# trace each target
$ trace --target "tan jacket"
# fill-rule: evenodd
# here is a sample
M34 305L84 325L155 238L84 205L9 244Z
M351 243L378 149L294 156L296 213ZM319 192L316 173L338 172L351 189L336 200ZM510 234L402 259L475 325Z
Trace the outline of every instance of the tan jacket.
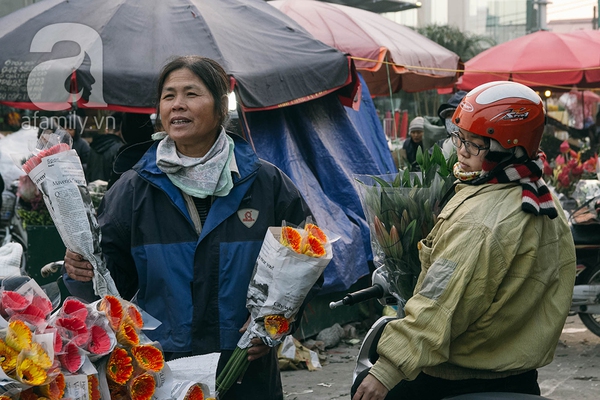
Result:
M546 216L537 216L521 211L522 186L512 184L458 185L456 194L443 209L438 222L427 237L419 243L422 269L413 297L406 303L405 318L389 323L385 329L378 346L379 359L369 372L390 389L404 379L412 380L421 372L444 379L498 378L541 367L551 362L570 306L575 276L575 251L572 236L562 209L555 199L558 217L552 220Z

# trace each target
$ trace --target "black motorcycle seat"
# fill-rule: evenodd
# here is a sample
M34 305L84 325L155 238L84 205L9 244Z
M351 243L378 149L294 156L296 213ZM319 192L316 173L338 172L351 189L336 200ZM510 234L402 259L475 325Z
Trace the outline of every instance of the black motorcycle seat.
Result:
M573 237L575 245L600 245L600 223L590 223L586 224L571 224L571 230Z

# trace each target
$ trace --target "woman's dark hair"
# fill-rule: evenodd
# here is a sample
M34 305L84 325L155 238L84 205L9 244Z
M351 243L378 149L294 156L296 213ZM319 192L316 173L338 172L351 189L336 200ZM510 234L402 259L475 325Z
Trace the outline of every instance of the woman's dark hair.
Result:
M195 75L204 83L214 99L214 114L220 118L219 124L224 125L228 115L228 84L229 80L227 74L220 64L209 58L199 56L191 55L177 57L164 66L159 76L157 90L157 116L160 116L160 99L165 81L172 72L182 69L187 69Z

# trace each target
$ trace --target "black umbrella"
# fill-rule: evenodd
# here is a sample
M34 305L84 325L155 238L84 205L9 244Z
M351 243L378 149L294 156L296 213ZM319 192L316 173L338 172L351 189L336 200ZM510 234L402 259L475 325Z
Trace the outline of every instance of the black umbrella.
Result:
M161 67L173 56L194 54L213 58L224 66L238 95L238 100L246 110L274 108L320 96L347 85L352 81L351 64L346 55L314 39L302 27L262 0L44 0L0 18L0 102L19 108L54 110L70 108L74 101L80 107L124 110L151 111L155 104L155 82Z

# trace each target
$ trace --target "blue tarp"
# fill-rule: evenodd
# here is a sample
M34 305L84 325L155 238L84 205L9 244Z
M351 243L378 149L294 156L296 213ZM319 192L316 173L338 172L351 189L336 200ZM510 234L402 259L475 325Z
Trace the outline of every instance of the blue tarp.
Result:
M324 293L346 290L361 277L369 273L368 260L372 259L369 232L359 198L354 185L354 174L384 174L393 172L395 168L382 128L366 86L362 80L363 90L360 112L343 107L334 94L308 102L275 110L245 113L250 133L248 136L260 157L278 166L293 180L307 201L319 225L341 237L334 244L334 258L325 271Z

